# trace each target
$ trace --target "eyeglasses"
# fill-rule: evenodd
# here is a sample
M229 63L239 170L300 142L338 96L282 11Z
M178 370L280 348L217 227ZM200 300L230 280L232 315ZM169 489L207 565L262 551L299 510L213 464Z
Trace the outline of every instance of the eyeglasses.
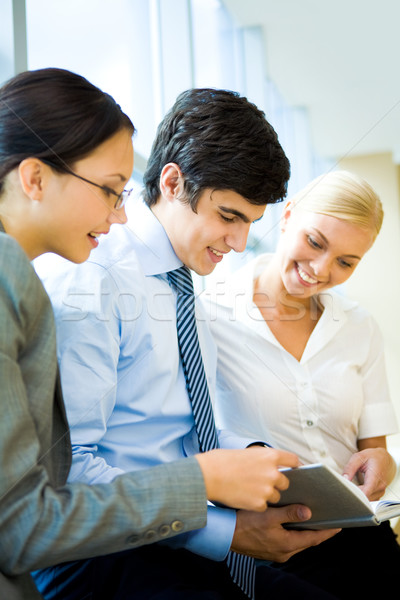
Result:
M68 168L56 165L50 161L42 159L40 159L41 161L57 170L61 170L67 174L75 177L98 188L102 190L107 194L111 194L117 197L114 204L114 209L118 210L122 208L126 203L129 197L133 193L133 188L129 190L125 189L120 193L107 186L98 184L84 177L77 174Z

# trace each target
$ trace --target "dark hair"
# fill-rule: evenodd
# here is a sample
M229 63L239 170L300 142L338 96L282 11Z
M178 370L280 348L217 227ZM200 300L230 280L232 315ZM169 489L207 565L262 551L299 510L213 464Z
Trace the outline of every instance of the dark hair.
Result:
M55 68L48 68L32 71L26 71L12 78L0 88L0 193L4 177L26 158L33 156L50 162L55 169L64 170L78 160L85 157L99 145L121 129L126 128L134 133L135 129L129 117L123 113L120 107L111 96L105 93L81 76L66 70Z
M286 195L290 169L289 162L278 140L277 134L265 118L265 114L254 105L236 92L214 89L190 89L180 94L172 108L159 125L144 177L144 200L149 207L157 203L160 194L159 181L162 168L169 162L176 163L181 169L184 180L185 199L195 212L200 193L206 188L232 190L243 196L251 203L260 205L274 203L283 199Z

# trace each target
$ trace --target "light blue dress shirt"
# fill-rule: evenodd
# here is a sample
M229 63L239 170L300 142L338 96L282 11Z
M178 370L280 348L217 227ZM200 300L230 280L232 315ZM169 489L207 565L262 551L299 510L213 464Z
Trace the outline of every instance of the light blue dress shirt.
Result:
M57 324L58 353L64 394L73 447L73 461L70 480L91 483L109 482L118 474L178 459L198 452L197 436L179 355L176 328L176 298L164 274L183 265L175 253L163 228L154 214L138 199L130 209L128 226L114 226L85 264L75 265L57 258L52 266L37 265L37 269L52 300ZM203 529L180 535L166 543L185 548L214 560L223 560L229 551L236 522L235 510L209 506L207 526ZM196 303L199 339L211 395L213 399L216 377L216 348L200 305ZM225 448L244 447L255 440L240 438L227 432L219 432L220 445Z

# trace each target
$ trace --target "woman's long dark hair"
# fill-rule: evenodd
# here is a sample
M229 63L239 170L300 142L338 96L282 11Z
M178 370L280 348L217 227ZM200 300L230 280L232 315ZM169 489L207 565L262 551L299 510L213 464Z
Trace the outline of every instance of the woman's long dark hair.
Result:
M126 128L134 133L134 126L129 118L111 96L93 85L83 77L67 70L55 68L47 68L22 73L11 79L0 88L0 193L4 177L26 158L35 157L48 161L62 172L67 167L71 168L76 161L86 156L99 145L121 129Z

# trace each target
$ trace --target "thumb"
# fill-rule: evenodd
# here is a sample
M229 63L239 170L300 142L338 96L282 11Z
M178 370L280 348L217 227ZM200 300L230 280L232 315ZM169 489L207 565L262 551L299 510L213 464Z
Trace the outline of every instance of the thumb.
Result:
M311 518L312 512L307 506L298 504L293 504L285 507L286 513L286 522L294 522L305 521Z
M363 460L359 453L354 453L351 457L348 462L345 466L342 473L345 478L352 481L359 469L363 465Z

